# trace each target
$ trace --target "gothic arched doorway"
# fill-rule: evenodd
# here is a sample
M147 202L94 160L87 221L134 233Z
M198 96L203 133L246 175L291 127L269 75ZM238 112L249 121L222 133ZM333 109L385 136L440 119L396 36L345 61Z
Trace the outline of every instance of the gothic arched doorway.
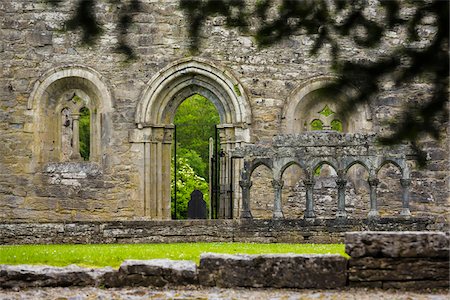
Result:
M216 108L220 117L220 123L218 127L221 147L225 156L221 168L220 180L221 192L221 204L226 202L231 196L233 200L233 216L238 218L240 209L239 174L243 162L237 160L233 160L228 156L231 150L244 144L250 142L251 109L243 87L229 71L197 58L190 58L175 62L157 73L149 82L138 104L136 115L137 128L132 133L130 137L131 142L143 144L143 171L142 190L144 202L144 216L154 219L171 219L170 206L170 163L174 129L173 121L177 108L185 99L194 94L200 94L210 100ZM217 217L223 218L227 216L224 212ZM235 187L227 190L231 186Z

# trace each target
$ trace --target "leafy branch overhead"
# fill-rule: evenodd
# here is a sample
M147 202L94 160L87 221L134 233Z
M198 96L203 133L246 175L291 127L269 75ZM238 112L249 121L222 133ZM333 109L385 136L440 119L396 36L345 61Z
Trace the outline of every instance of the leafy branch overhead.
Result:
M331 59L331 66L340 79L329 86L344 93L351 91L351 96L341 107L341 113L350 114L358 104L368 103L383 91L382 83L388 80L401 89L414 82L424 82L430 84L431 89L418 99L414 99L397 119L392 124L392 133L380 140L387 144L393 144L403 141L410 141L419 155L419 161L423 163L425 157L419 146L420 140L427 136L439 138L448 119L449 41L449 2L440 0L380 0L376 1L358 0L258 0L253 1L237 0L179 0L180 8L184 11L189 27L191 51L200 51L202 40L202 28L210 16L223 16L226 27L238 29L241 33L253 36L259 48L269 47L293 35L306 35L314 41L309 53L313 56L323 51L329 51ZM95 12L95 4L98 0L79 0L75 14L66 24L68 30L79 29L83 30L83 41L89 43L102 34ZM140 0L121 1L117 0L109 0L110 4L118 5L118 43L117 50L126 54L128 58L135 58L134 50L126 42L126 36L134 15L140 13ZM365 60L357 60L346 57L344 43L352 41L356 49L370 53L378 53ZM400 32L402 37L398 46L386 47L386 38L394 32ZM55 5L59 5L61 0L45 0ZM379 14L370 14L374 7Z
M96 40L104 33L104 31L98 20L96 13L96 5L99 0L78 0L75 11L71 18L65 22L65 29L69 31L74 31L81 30L82 34L82 38L81 40L83 44L91 45L95 44ZM127 1L113 0L109 0L109 3L117 8L118 19L117 24L117 33L118 41L115 48L117 52L122 53L126 55L127 60L131 60L137 57L132 47L128 44L126 39L128 31L133 22L133 17L141 10L141 4L140 0L131 0ZM62 4L62 0L44 0L54 6L58 6Z
M384 15L374 18L365 13L370 9L369 2L364 0L335 1L321 0L259 0L252 6L243 0L207 0L201 1L181 0L181 6L190 22L191 46L194 51L200 48L199 33L208 16L225 16L227 26L238 28L242 33L253 35L259 47L268 47L296 34L307 34L314 42L309 54L316 55L319 51L329 49L332 60L332 67L340 78L330 86L332 91L353 91L352 95L340 108L340 114L348 115L360 104L370 102L382 89L382 80L388 78L398 87L405 86L415 80L424 81L432 85L432 89L428 96L418 100L416 104L404 110L403 115L391 124L393 133L380 139L384 144L393 144L403 141L410 141L419 156L419 163L424 164L425 156L417 142L429 134L436 139L440 138L443 126L448 120L449 40L449 2L438 0L423 1L417 0L408 1L378 0L377 11L384 11ZM349 39L362 50L381 49L386 35L393 30L401 31L403 28L406 33L403 43L384 55L380 55L365 61L355 61L341 56L343 42ZM433 27L433 34L423 35L423 25Z

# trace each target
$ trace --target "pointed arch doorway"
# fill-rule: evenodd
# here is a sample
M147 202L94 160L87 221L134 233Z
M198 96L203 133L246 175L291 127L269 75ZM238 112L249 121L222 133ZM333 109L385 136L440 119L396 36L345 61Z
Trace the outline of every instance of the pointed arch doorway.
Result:
M216 108L220 117L220 124L217 126L220 144L224 156L222 160L219 177L220 187L220 198L218 218L225 218L230 216L221 207L227 207L226 202L233 198L233 217L239 217L241 202L241 195L239 187L239 176L243 161L231 159L228 153L235 148L250 142L251 109L243 87L233 75L225 69L199 58L191 58L174 62L156 74L148 83L137 106L135 121L137 128L130 133L130 142L141 144L142 157L143 161L142 168L141 193L143 200L143 216L152 219L171 219L170 174L170 164L174 130L173 120L178 106L188 97L195 94L199 94L210 100Z

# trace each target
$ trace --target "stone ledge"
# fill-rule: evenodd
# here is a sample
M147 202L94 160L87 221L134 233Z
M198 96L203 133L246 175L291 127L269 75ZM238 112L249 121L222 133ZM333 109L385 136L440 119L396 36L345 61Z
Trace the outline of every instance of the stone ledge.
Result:
M106 268L96 269L84 268L72 265L65 267L36 266L26 265L0 265L0 288L16 288L39 287L57 287L80 286L97 286L99 282L101 282L104 275L110 272L114 272L112 268Z
M420 257L435 258L448 258L450 249L449 244L449 235L442 232L377 232L369 231L367 232L349 232L345 234L345 245L346 251L352 258L365 257L390 257L395 258L399 257L408 258Z
M350 281L408 281L431 280L446 280L449 276L449 261L444 259L407 258L372 258L367 257L359 259L350 259L348 272Z
M117 272L106 274L104 281L104 286L109 287L138 286L152 286L161 287L170 285L172 286L198 284L197 271L197 265L192 261L178 261L166 259L154 259L152 260L126 260L122 264Z
M324 288L329 289L343 287L346 285L346 268L347 262L345 258L338 255L296 255L292 254L278 255L232 255L207 253L201 255L199 271L199 279L200 283L207 286L230 287L263 287L286 288Z

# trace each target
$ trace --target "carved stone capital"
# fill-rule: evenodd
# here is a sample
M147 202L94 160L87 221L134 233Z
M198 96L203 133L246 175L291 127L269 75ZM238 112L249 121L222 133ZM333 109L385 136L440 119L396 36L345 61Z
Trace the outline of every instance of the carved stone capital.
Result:
M307 187L313 187L315 183L315 181L311 179L305 179L307 180L303 180L304 185Z
M401 186L405 188L410 186L411 184L411 180L409 179L400 179L400 182Z
M338 178L337 180L336 178L336 183L339 189L345 188L347 182L348 181L342 178Z
M380 182L378 178L369 178L368 181L369 186L373 187L377 187L378 186Z
M281 189L284 185L284 181L282 180L272 180L272 185L274 189Z
M252 181L246 180L240 180L239 183L240 187L244 189L249 189L252 185Z

